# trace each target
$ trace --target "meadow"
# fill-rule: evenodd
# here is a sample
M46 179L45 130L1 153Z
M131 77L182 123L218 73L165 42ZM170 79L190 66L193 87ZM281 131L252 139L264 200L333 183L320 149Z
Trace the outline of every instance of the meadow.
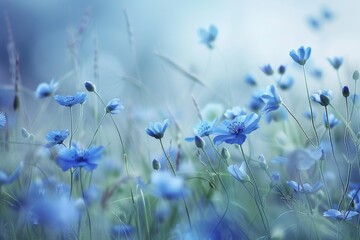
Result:
M360 128L359 57L356 8L350 1L338 2L304 1L300 3L278 0L271 3L257 0L252 3L241 1L200 1L196 3L158 0L153 2L99 1L34 1L32 8L25 0L7 1L1 1L0 40L0 239L276 239L360 239Z

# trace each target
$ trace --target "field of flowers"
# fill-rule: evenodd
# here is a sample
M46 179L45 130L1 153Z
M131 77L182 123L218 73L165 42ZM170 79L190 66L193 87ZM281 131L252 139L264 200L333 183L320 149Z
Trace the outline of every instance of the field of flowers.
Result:
M254 239L360 239L360 95L358 88L360 62L359 57L356 8L346 0L341 4L331 0L325 6L319 1L291 1L275 0L271 3L259 0L249 3L242 1L200 1L196 3L164 0L131 2L113 1L42 1L0 1L0 107L0 239Z

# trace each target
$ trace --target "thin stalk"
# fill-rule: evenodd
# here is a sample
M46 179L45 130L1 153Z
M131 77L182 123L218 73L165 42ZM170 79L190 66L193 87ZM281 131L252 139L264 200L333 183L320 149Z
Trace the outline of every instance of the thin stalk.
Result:
M265 210L264 205L262 201L258 186L255 179L254 175L251 169L244 152L242 145L240 145L240 147L241 153L243 157L250 175L251 180L252 180L255 187L256 192L258 200L259 200L261 208L260 207L259 211L263 210L264 217L266 220L266 230L269 237L271 236L270 231L270 229L268 219Z
M351 121L352 116L354 111L355 103L355 96L353 102L353 103L350 115L349 121ZM354 97L357 93L357 81L355 81L355 85L354 90L355 88L354 93Z
M345 198L345 196L349 188L350 179L351 175L352 167L352 163L349 163L348 173L347 175L346 186L344 192L343 191L342 197L338 205L338 210L342 209L341 208L342 203Z
M72 111L72 107L69 107L70 119L70 135L69 146L70 150L72 146L71 142L72 144L73 132L73 124Z
M327 124L326 128L328 128L329 137L332 153L337 169L338 173L342 186L343 194L345 194L345 186L341 176L341 174L339 166L334 149L333 142L332 138L331 131L329 124L329 120L327 106L325 106L325 110L327 122Z
M343 87L343 86L340 76L339 69L337 69L336 71L338 82L341 90Z
M98 132L101 125L102 124L105 117L107 113L106 110L102 117L97 127L91 140L89 143L88 148L90 147L94 140Z
M172 171L175 177L177 175L174 167L165 150L161 139L159 139L160 141L161 147L165 156Z
M88 219L89 231L90 240L92 240L92 231L91 220L89 211L87 201L86 203L84 192L82 180L82 168L80 168L79 171L80 186L81 188L82 197L84 201L86 211Z
M320 143L317 131L316 130L313 114L312 104L311 103L309 91L307 80L305 69L305 67L306 66L302 65L303 73L305 82L307 97L310 110L311 115L311 119L313 128L317 141L317 145L321 144Z
M346 153L349 160L350 158L349 147L347 139L348 131L348 125L346 125L345 127L344 140L344 144L346 149ZM350 119L349 118L348 100L348 98L345 98L346 110L346 120Z
M219 221L214 228L210 236L212 236L215 231L221 223L228 211L229 205L229 196L227 190L223 181L220 175L215 169L212 163L211 162L209 155L207 153L204 148L201 148L206 157L211 168L214 173L215 174L216 174L225 192L227 201L226 208Z
M311 140L300 123L298 120L292 113L286 105L282 102L282 104L289 113L293 118L296 122L306 137L313 147L316 148L316 146ZM317 140L319 142L318 134L317 136L316 134Z
M324 160L320 160L320 168L319 166L320 171L320 175L324 184L325 192L326 193L329 207L330 210L332 207L332 203L328 189L327 184L325 180L323 169L323 164Z

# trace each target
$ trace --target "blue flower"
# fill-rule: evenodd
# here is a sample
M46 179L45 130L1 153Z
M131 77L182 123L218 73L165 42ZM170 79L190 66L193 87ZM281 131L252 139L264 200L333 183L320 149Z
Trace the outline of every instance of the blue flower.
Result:
M5 171L0 170L0 189L2 185L12 184L11 183L13 182L19 177L20 173L23 168L23 162L21 162L17 168L9 175L4 172Z
M305 65L311 54L311 49L312 48L308 47L305 49L302 45L297 51L296 53L295 50L290 51L289 55L290 55L293 60L300 65Z
M233 119L238 116L241 115L246 115L246 109L241 108L241 107L236 106L231 109L227 109L224 114L224 116L228 119Z
M280 65L278 69L278 73L281 75L283 75L285 73L286 69L287 68L283 65Z
M7 122L7 120L5 114L2 112L0 112L0 129L4 128Z
M276 81L278 87L282 90L287 90L291 88L293 86L294 80L292 77L285 77L287 78L282 78Z
M249 75L246 75L244 79L246 81L244 82L251 86L256 86L257 84L256 80L252 75L248 74Z
M314 193L318 191L322 186L323 184L321 182L317 181L313 186L307 183L303 184L303 186L294 181L287 181L288 186L292 188L295 192L304 193Z
M239 144L239 145L243 144L246 139L246 135L259 128L259 124L260 116L255 113L252 113L248 115L240 115L232 120L226 120L222 121L218 127L214 129L214 133L218 135L213 139L213 140L216 145L220 144L223 142L230 144Z
M134 229L135 228L130 225L124 224L119 224L111 227L111 239L121 239L126 238L126 239L130 238L131 240L131 234L133 233Z
M316 118L316 115L313 111L313 115L312 114L311 116L311 111L307 111L303 113L303 116L309 120L310 120L312 119L312 115L314 119Z
M261 108L262 109L265 103L262 99L261 96L262 96L262 92L254 92L251 97L247 105L250 110L254 112L258 112Z
M269 124L272 120L273 121L277 122L282 121L287 119L288 113L284 108L279 108L279 109L269 112L265 115L265 122Z
M212 122L208 121L202 121L197 124L193 130L194 130L195 135L197 135L201 137L208 136L213 133L213 128L217 120L218 119L214 119ZM195 140L195 137L188 137L184 140L190 142Z
M207 32L205 29L201 28L198 30L198 34L200 38L200 42L208 46L209 49L211 49L215 46L213 44L216 39L218 32L217 28L213 25L211 25L210 24L209 29Z
M242 183L249 182L250 180L249 176L248 175L246 170L246 166L245 162L242 162L241 166L239 167L235 164L228 166L227 170L234 178Z
M56 91L58 87L58 84L53 78L50 83L51 84L45 83L43 83L39 84L35 92L35 96L39 98L43 98L51 96Z
M358 212L350 211L340 211L335 209L331 209L324 212L323 215L325 217L331 218L339 220L350 220L355 216L359 214Z
M123 110L124 108L124 107L120 101L120 99L116 98L115 98L110 101L109 102L106 107L106 112L109 113L114 114L118 114L122 108Z
M333 97L333 94L331 90L318 90L318 91L310 96L311 100L320 104L323 106L327 106L331 101Z
M184 183L183 179L179 177L171 175L169 172L161 171L157 171L152 173L151 180L151 184L150 189L152 193L156 196L166 199L171 200L175 200L181 198L185 192Z
M268 65L265 65L261 67L260 68L262 72L269 76L273 75L274 72L270 64L266 64Z
M267 113L268 113L275 110L279 108L282 103L282 101L281 97L277 94L276 89L274 85L269 85L266 90L262 95L261 97L265 103L265 105L263 109L261 110L263 111Z
M159 122L155 122L155 123L150 122L148 126L145 130L148 135L157 139L161 139L163 137L166 130L168 126L169 122L168 118L167 120L166 118L163 123Z
M343 58L341 57L333 57L332 59L328 58L329 63L330 63L335 70L338 70L341 66L343 62Z
M87 91L91 92L95 92L96 91L96 87L95 84L91 83L93 82L87 81L84 83L84 85Z
M358 194L358 190L353 189L353 190L348 193L348 197L350 197L354 204L354 207L356 211L360 211L360 194Z
M327 117L325 112L324 111L323 119L325 127L328 128L332 129L334 127L339 124L339 121L332 113L328 114L329 122L327 121Z
M72 96L72 95L63 96L61 95L55 95L54 98L60 105L64 106L71 107L76 104L82 104L85 102L86 98L86 94L83 92L77 92L76 94Z
M55 131L51 131L47 133L46 138L46 139L48 142L49 143L45 144L45 147L49 148L57 144L62 144L64 140L68 137L69 133L69 132L66 128L66 130Z
M80 148L75 144L74 143L71 149L65 148L61 149L58 154L56 161L57 163L63 171L66 171L71 168L76 168L80 167L80 168L84 167L85 169L89 171L93 170L97 167L99 159L102 157L102 152L103 154L104 147L102 146L97 147L93 146L87 149L82 149Z

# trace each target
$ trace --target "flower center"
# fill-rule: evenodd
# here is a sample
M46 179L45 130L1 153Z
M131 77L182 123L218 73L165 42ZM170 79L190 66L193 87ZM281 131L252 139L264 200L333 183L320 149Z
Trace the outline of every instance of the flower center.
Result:
M210 130L210 125L207 123L203 123L203 124L199 126L198 130L198 134L201 136L205 134L206 134L206 132Z
M242 122L233 122L231 123L230 123L227 127L230 133L235 134L242 133L245 128L245 124Z
M73 96L66 96L64 100L66 103L70 103L74 101L75 99L75 97Z

